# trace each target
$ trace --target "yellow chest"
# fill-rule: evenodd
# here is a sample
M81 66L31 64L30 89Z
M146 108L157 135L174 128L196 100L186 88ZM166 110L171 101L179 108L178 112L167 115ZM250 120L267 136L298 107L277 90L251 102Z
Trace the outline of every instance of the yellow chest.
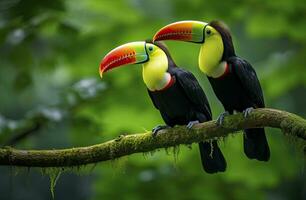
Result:
M154 55L150 56L150 60L146 63L143 64L143 71L142 76L143 74L143 80L149 90L153 91L161 89L166 85L171 78L169 73L167 73L168 65L168 61L166 56L164 53L161 55Z
M219 65L222 58L223 52L224 50L223 43L222 39L220 35L216 35L212 36L204 42L201 48L199 56L199 67L201 71L209 76L212 74Z

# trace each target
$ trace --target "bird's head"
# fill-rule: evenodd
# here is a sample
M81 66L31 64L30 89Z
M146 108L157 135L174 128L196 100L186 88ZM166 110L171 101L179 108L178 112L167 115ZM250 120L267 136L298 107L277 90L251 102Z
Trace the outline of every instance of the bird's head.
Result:
M209 23L198 21L180 21L168 25L160 29L153 37L153 41L170 40L184 41L189 42L197 43L202 45L199 57L199 66L202 71L207 74L210 74L219 63L223 60L231 56L235 55L231 36L229 31L227 27L222 23L217 21L213 21Z
M145 42L132 42L117 47L109 52L102 60L100 64L99 71L101 78L102 78L104 73L114 68L131 64L137 64L147 62L149 59L149 55L147 51L149 50Z
M158 42L154 43L152 42L141 41L135 42L127 43L116 48L109 52L102 60L100 64L99 72L102 79L104 73L112 69L117 67L124 66L132 64L143 64L143 79L146 84L149 88L154 88L159 83L161 79L163 79L166 72L168 68L168 52L163 45Z

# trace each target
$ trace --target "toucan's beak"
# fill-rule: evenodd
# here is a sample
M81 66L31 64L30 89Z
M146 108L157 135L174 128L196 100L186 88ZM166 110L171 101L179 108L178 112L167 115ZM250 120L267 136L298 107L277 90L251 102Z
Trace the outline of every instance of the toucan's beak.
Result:
M204 41L204 29L207 24L208 23L197 21L180 21L168 25L162 28L154 35L153 40L153 41L166 40L177 40L190 42L199 43L203 43Z
M146 50L146 43L144 42L132 42L120 46L114 49L107 54L103 59L100 64L99 71L101 79L103 77L103 73L113 68L125 65L132 64L142 63L148 61L149 57Z

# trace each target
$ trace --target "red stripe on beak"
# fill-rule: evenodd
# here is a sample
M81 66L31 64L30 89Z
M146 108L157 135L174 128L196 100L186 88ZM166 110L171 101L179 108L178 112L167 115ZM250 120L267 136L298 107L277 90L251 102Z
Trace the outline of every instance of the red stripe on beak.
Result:
M187 41L192 40L192 24L188 23L172 23L174 24L170 24L162 28L154 35L153 40L153 41L164 40L180 40Z
M121 46L117 48L108 53L103 59L100 64L99 72L102 79L102 77L103 73L113 68L128 64L131 64L136 62L136 53L134 49L125 46Z

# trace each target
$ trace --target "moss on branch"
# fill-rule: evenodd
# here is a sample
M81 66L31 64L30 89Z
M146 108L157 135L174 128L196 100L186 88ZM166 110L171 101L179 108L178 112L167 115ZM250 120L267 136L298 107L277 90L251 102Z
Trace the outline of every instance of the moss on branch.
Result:
M159 148L165 148L182 144L189 144L205 140L216 139L226 136L233 132L247 128L266 127L279 128L284 133L306 140L306 120L294 114L278 110L264 108L266 109L256 109L245 119L241 113L225 117L224 123L222 127L216 125L215 121L211 121L195 125L191 130L187 130L184 126L178 126L173 128L160 131L154 139L150 132L146 133L121 136L113 140L92 146L57 150L20 150L8 147L0 149L0 165L22 166L33 167L66 167L83 165L93 163L115 159L124 156L136 153L152 151Z

